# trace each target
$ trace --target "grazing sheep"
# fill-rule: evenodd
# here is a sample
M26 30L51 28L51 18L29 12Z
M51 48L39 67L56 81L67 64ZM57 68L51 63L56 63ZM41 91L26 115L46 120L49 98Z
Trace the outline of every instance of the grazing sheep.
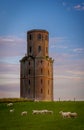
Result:
M22 117L23 115L27 115L27 111L22 111L24 112L21 112Z
M42 111L40 110L33 110L32 114L42 114Z
M8 103L7 106L11 107L12 105L13 107L13 103Z
M47 114L48 113L53 114L53 111L45 110L33 110L32 114Z
M46 113L53 114L53 111L49 111Z
M13 113L14 111L14 109L10 109L10 113Z
M66 112L60 111L59 113L61 114L63 118L70 118L70 113L72 112Z
M39 100L37 99L35 99L34 102L39 102Z
M76 118L78 114L75 112L71 113L70 112L70 117Z

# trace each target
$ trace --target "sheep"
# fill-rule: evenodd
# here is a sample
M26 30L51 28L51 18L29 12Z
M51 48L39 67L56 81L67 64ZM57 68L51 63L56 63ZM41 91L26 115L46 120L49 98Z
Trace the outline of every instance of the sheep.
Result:
M75 112L71 113L70 112L70 117L76 118L78 114Z
M46 113L53 114L53 111L49 111Z
M14 111L14 109L10 109L10 113L13 113Z
M63 118L67 118L65 117L70 118L70 113L72 112L66 112L60 111L59 113L61 114Z
M35 99L34 102L39 102L39 100L37 99Z
M21 116L26 115L27 115L27 111L23 111L22 113L21 111Z
M8 103L7 106L11 107L12 105L13 107L13 103Z
M42 114L42 110L33 110L32 114Z
M48 113L53 114L53 111L45 110L33 110L32 114L47 114Z
M46 114L48 111L49 110L41 110L42 114Z
M49 110L42 110L43 113L47 114L48 113L53 114L53 111Z

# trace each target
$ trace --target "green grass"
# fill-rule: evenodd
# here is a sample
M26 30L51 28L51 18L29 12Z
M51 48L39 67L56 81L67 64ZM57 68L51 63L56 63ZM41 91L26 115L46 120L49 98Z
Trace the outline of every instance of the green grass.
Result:
M58 102L16 102L12 103L14 104L12 108L14 108L15 109L14 113L10 113L9 111L11 108L9 107L7 107L7 103L0 103L0 130L84 130L84 103L83 101L79 102L69 102L71 101L65 102L61 102L62 101ZM63 119L59 113L60 110L67 111L76 112L78 113L78 117L77 118ZM42 114L36 115L32 115L32 110L34 110L35 109L44 109L53 110L54 113L52 115L46 114L40 115ZM21 112L23 111L28 111L28 112L27 116L21 116Z

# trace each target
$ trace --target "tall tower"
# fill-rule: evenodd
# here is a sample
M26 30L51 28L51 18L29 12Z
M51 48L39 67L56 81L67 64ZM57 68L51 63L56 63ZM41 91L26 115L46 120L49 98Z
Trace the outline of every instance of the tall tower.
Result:
M34 29L36 30L31 30L27 32L27 55L24 56L20 61L20 97L36 100L51 101L53 100L53 62L52 58L50 58L48 54L49 48L48 50L49 35L48 31L44 30L40 30Z

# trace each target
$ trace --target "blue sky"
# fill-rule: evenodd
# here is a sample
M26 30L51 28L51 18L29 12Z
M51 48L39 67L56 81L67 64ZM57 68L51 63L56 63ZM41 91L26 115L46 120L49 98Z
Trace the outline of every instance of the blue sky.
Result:
M54 58L54 99L57 100L60 98L62 100L72 100L75 98L78 100L84 100L84 0L0 0L0 98L5 97L19 97L20 93L19 94L20 86L20 65L19 60L24 56L26 52L27 38L27 31L33 29L44 29L48 31L49 33L49 56Z

